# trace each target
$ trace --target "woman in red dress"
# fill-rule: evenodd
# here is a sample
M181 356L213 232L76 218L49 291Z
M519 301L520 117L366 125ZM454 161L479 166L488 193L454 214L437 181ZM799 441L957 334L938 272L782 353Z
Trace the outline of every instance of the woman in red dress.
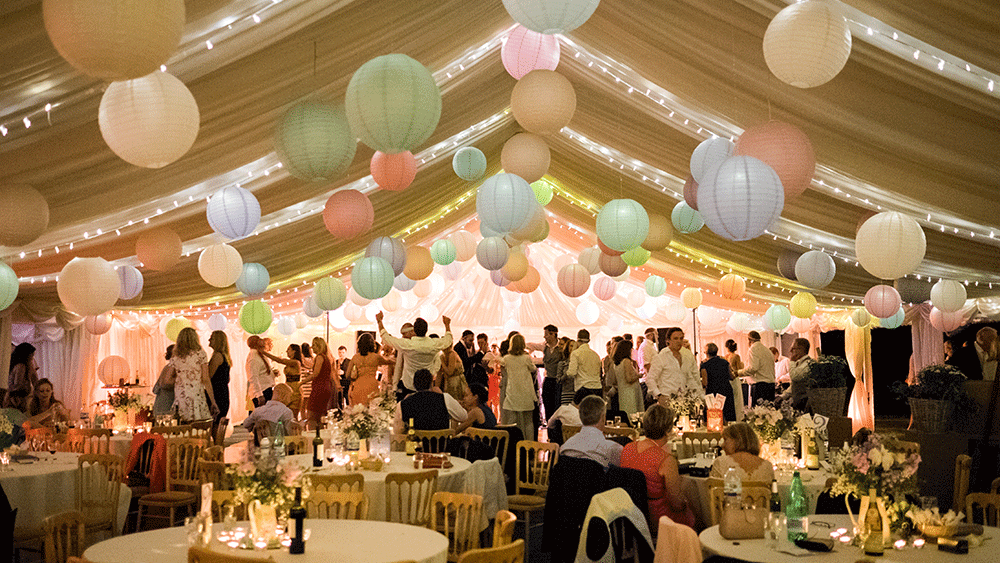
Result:
M311 374L302 376L302 383L311 383L311 390L307 405L307 415L310 429L318 428L326 411L337 384L331 376L332 370L332 365L325 340L319 337L315 337L312 342L312 348L315 358Z

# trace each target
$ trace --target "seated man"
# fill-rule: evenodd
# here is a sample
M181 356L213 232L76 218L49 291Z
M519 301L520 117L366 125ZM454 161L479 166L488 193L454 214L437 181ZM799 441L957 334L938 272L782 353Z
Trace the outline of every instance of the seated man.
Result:
M560 455L593 460L599 462L606 468L610 465L620 465L620 459L623 446L606 438L603 433L606 413L606 403L601 397L594 395L588 395L579 403L579 412L582 428L578 433L566 441L560 451Z
M415 393L407 395L397 406L396 426L400 434L405 425L412 419L414 428L418 430L443 430L451 427L451 421L464 422L467 417L467 412L452 396L437 390L432 390L433 376L430 370L424 369L419 369L414 374L413 382L416 389Z
M254 409L241 425L246 429L253 432L258 424L265 422L272 424L282 422L284 434L289 435L297 430L298 424L293 421L293 413L287 405L292 400L293 392L289 385L283 383L274 386L272 398L263 405Z

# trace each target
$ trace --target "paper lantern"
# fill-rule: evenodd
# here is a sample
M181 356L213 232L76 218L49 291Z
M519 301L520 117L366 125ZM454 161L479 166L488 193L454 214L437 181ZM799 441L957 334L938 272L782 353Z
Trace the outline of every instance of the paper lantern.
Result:
M569 264L577 263L575 258L571 255L563 254L558 256L553 260L552 265L552 270L557 272L563 267Z
M894 279L903 277L913 272L922 261L926 250L926 238L919 224L913 218L898 212L881 212L864 223L857 233L855 243L857 259L863 268L874 276L883 279Z
M440 265L448 265L455 261L457 253L454 243L447 239L440 239L433 243L430 250L433 262Z
M548 170L551 159L550 149L541 136L530 133L518 133L511 137L504 145L501 152L501 165L506 173L516 174L529 183L540 180Z
M763 325L769 330L779 332L788 327L791 320L791 313L788 308L783 305L776 304L769 307L763 316Z
M516 121L528 132L543 135L554 135L569 123L576 109L576 94L570 81L558 73L550 70L533 70L515 83L511 96L511 108Z
M351 130L343 107L311 100L298 103L289 108L277 125L274 135L274 145L275 151L285 170L294 177L308 181L330 181L340 176L348 167L355 156L357 141Z
M365 253L365 257L378 257L383 259L391 265L395 276L401 274L406 264L406 249L403 243L398 239L391 237L384 236L375 238L367 247Z
M528 29L518 24L504 40L501 50L501 60L508 73L515 79L519 79L535 69L555 70L560 60L560 49L558 38L552 35L546 35Z
M893 282L893 286L900 295L902 301L906 303L922 303L931 299L931 295L932 285L929 278L925 279L915 279L906 277L897 279Z
M429 249L425 247L415 245L407 248L407 256L406 265L403 272L408 279L418 281L429 276L433 270L434 262Z
M460 178L466 181L475 181L481 178L485 173L488 165L487 160L482 151L477 148L471 147L465 147L458 150L454 155L452 165L455 172Z
M665 316L668 321L674 323L680 323L687 317L688 311L682 303L672 303L665 308Z
M346 287L340 279L331 277L325 277L316 282L313 294L316 306L325 311L331 311L337 309L343 305L347 297L347 292ZM310 312L305 310L307 314Z
M389 293L393 286L394 274L391 264L380 257L366 257L355 263L351 274L352 288L361 296L367 299L380 299Z
M733 241L746 241L760 236L781 215L785 197L778 175L767 165L758 159L747 156L733 156L720 164L711 180L700 185L698 193L700 213L707 227L721 237Z
M639 267L645 264L651 258L651 252L641 247L637 247L623 253L621 256L622 260L630 267Z
M616 313L612 313L608 318L606 325L608 329L614 332L620 330L624 322L624 320L622 316Z
M49 218L49 208L47 202L40 192L30 186L21 184L0 185L0 245L16 248L31 243L44 233L48 226Z
M930 311L929 319L932 325L939 330L946 333L952 332L958 329L963 324L964 320L962 313L958 311L954 312L944 312L934 307Z
M636 201L629 199L616 199L610 201L602 207L596 218L596 229L599 240L611 249L622 252L638 247L645 241L649 231L649 218L644 208Z
M592 325L596 323L600 314L600 310L597 304L590 301L582 301L576 308L576 317L579 322L584 325Z
M657 311L657 304L655 300L650 300L640 307L636 309L636 314L640 319L645 320L652 319L650 318L654 317Z
M869 219L875 216L877 213L876 211L866 210L861 213L861 214L856 224L855 233L857 234L863 224Z
M223 331L227 328L228 322L226 317L220 313L216 313L209 317L208 322L209 329L213 331Z
M272 320L272 311L268 304L260 300L252 300L244 304L240 311L239 318L241 327L249 334L261 334L267 331L271 324Z
M644 287L647 295L655 298L664 294L667 286L666 281L661 276L655 275L651 275L645 280Z
M478 244L476 252L477 259L481 266L487 270L496 271L500 270L506 263L510 252L506 242L501 237L486 237Z
M501 270L505 278L513 282L523 279L527 273L529 265L527 258L522 252L511 252L506 262Z
M551 202L554 194L552 185L542 179L531 183L530 185L535 195L537 201L540 205L544 206Z
M526 273L524 277L517 281L512 283L512 285L516 290L526 294L535 291L541 283L540 275L536 268L529 265Z
M144 279L140 271L135 267L128 265L124 265L119 267L117 271L119 278L120 285L119 294L119 299L124 300L128 300L136 298L141 294L143 289Z
M793 332L803 334L810 332L813 327L812 318L803 318L793 317L788 328L790 332Z
M614 278L628 271L628 266L620 256L613 256L601 253L599 257L599 264L600 270L610 277Z
M445 279L452 281L456 281L460 279L463 271L463 267L460 263L456 261L442 268L442 273Z
M886 285L875 285L866 292L864 299L865 309L874 316L881 318L886 318L892 316L901 305L901 300L899 294L893 287Z
M820 289L826 287L834 279L836 272L836 266L832 257L824 252L817 250L811 250L801 255L796 262L795 267L795 273L797 281L807 287L814 289Z
M900 327L905 319L905 314L901 306L894 315L888 318L879 318L880 327L888 329L894 329ZM930 317L932 325L934 324L935 315L934 314L934 309L932 308Z
M510 235L517 240L531 240L537 237L540 232L544 230L546 224L544 207L536 203L532 203L532 213L528 220L518 229Z
M421 299L427 298L431 293L433 289L431 282L427 279L422 279L424 280L417 281L412 291L415 296Z
M120 291L120 281L118 275L112 266L102 258L86 258L76 257L69 261L60 271L57 281L57 293L66 310L70 311L82 316L98 315L106 312L112 308L118 299Z
M717 309L709 307L701 307L698 312L698 322L704 327L709 327L713 329L721 328L725 320L721 311Z
M500 287L506 287L512 282L504 276L501 270L490 271L490 277L492 282L496 285Z
M309 318L305 315L301 313L297 313L294 318L294 322L297 329L304 329L309 323Z
M768 26L763 38L763 50L766 63L773 75L786 84L799 88L812 88L826 83L838 74L845 65L851 52L852 38L848 23L841 11L828 2L811 1L792 4L778 12Z
M351 321L346 318L344 310L337 310L329 314L329 323L336 331L343 331L350 325Z
M168 320L164 328L164 334L170 341L175 342L181 330L192 327L193 326L190 320L184 317L175 317L169 320Z
M431 136L439 121L442 104L440 91L430 71L414 59L402 54L390 54L377 57L367 62L356 71L349 82L345 97L347 118L353 133L371 148L388 154L411 151Z
M388 154L376 150L370 162L370 171L373 179L381 189L392 191L402 191L410 185L415 178L417 167L415 158L410 151Z
M415 288L417 282L408 278L402 273L395 277L393 284L394 288L402 292L407 292Z
M100 381L106 386L114 386L118 385L123 381L129 382L131 375L129 363L124 357L116 355L106 356L99 364L97 371L97 375Z
M198 262L199 273L204 281L215 287L227 287L234 284L243 272L243 262L238 250L227 244L221 243L207 246L200 254Z
M369 231L374 221L374 209L368 197L360 191L352 189L345 189L333 193L327 201L323 211L323 221L328 231L336 237L345 240L351 239Z
M456 261L461 262L468 261L476 255L476 244L474 235L470 232L465 230L459 230L450 236L449 239L455 247L456 253Z
M557 284L561 292L569 297L578 297L584 294L590 286L590 274L586 268L579 264L571 264L559 269L557 276Z
M145 231L136 239L136 255L142 266L154 270L162 271L171 268L179 262L182 251L182 241L176 232L166 227L159 227Z
M747 128L736 142L735 154L757 158L772 168L779 178L787 201L799 195L809 187L815 171L815 153L808 137L798 128L786 123L774 121Z
M628 280L630 276L631 268L626 267L624 271L620 274L611 278L615 280L615 281L619 282L623 282Z
M662 215L649 212L648 217L649 224L648 233L644 241L642 242L641 247L651 252L663 250L668 247L673 235L673 227L671 221Z
M237 289L247 296L253 296L261 294L265 292L270 282L269 272L262 264L252 262L243 264L241 273L235 283Z
M260 221L261 213L259 202L251 192L243 188L235 186L228 186L214 193L209 200L206 211L208 222L213 231L230 239L238 239L248 236L253 233Z
M285 336L291 336L297 329L294 318L287 316L282 316L277 319L276 326L278 332Z
M685 202L691 207L696 210L698 209L697 202L698 183L694 180L693 176L688 176L683 187L683 197Z
M643 306L647 301L647 296L644 290L634 290L629 292L627 300L628 305L633 308L638 308Z
M193 144L198 134L200 123L199 109L193 95L181 81L166 72L154 72L144 77L121 82L112 82L105 91L100 101L98 117L100 131L108 147L123 160L137 166L149 168L161 168L177 160L186 154Z
M750 321L749 317L746 313L738 312L732 315L727 324L727 326L731 328L736 332L741 334L747 332L750 326Z
M19 281L16 273L6 263L0 262L0 311L8 308L13 303L17 296L19 291Z
M701 229L704 225L704 221L700 213L689 206L684 201L680 201L673 209L671 213L671 221L674 229L681 233L688 234L693 233Z
M153 2L145 0L46 0L42 4L44 25L49 37L59 54L76 69L93 77L106 80L119 80L142 77L155 71L175 53L181 40L186 20L184 0L164 0Z
M483 238L496 237L503 237L506 233L499 232L481 222L479 227L480 233Z
M789 249L783 249L779 251L777 258L777 270L780 275L792 281L796 281L797 279L795 271L795 266L802 253Z
M367 306L371 301L371 300L359 294L353 286L347 290L347 298L348 302L353 303L361 307Z
M855 326L862 328L868 325L871 321L871 316L865 309L861 308L856 308L851 313L851 320Z
M393 312L399 309L402 301L400 295L397 291L390 291L386 296L382 298L380 304L382 309L388 312Z
M317 318L323 315L324 311L317 303L315 294L310 294L304 301L302 307L302 311L308 318Z
M964 286L958 281L942 279L935 283L931 289L930 299L934 307L945 313L950 313L958 311L964 306L967 298L967 292Z
M726 160L734 155L736 145L728 139L720 137L712 137L700 143L694 150L690 159L690 170L691 174L690 181L685 183L684 196L691 207L697 210L697 206L691 203L688 199L689 184L692 184L692 191L696 194L698 185L711 180L714 176L716 169Z
M793 317L800 318L810 318L816 312L817 306L817 302L815 298L811 293L805 292L799 292L791 298L788 307Z
M681 302L686 309L693 309L697 308L701 305L703 297L700 289L688 287L681 292Z
M587 21L596 9L601 0L503 0L504 7L513 19L522 26L530 30L547 35L564 34L578 27Z
M611 256L618 256L622 255L624 251L616 250L613 249L604 244L599 238L597 242L597 247L599 251L603 254Z
M112 317L110 313L103 313L103 314L85 317L84 326L87 332L93 335L101 335L106 333L110 330L112 323Z
M519 176L513 174L502 173L488 178L477 190L476 207L481 223L499 233L509 233L517 230L530 219L534 209L537 204L534 193L529 184Z
M603 301L607 301L615 297L617 288L616 282L610 278L601 276L593 284L592 292L594 296Z
M719 289L720 293L724 298L733 300L742 298L745 293L746 284L744 278L736 274L725 274L719 281Z

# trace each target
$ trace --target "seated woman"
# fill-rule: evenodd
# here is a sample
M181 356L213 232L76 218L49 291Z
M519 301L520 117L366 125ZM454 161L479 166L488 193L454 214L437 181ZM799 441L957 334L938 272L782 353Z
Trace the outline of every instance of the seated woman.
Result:
M46 378L38 380L34 388L34 392L28 401L26 414L30 417L24 422L25 428L35 428L46 427L53 428L56 422L67 422L69 418L69 413L62 403L53 397L53 384Z
M725 427L722 433L724 455L715 460L710 473L711 477L723 478L730 467L735 467L742 480L769 483L775 478L772 463L760 457L760 441L755 432L749 424L740 422Z
M695 518L692 510L681 491L681 481L678 470L678 462L671 452L668 444L670 430L674 427L675 415L669 408L659 404L655 404L645 411L642 421L643 434L648 439L632 442L625 446L621 454L621 467L636 469L642 471L646 478L649 501L649 516L651 525L657 525L661 516L668 516L672 521L694 528Z
M466 420L458 425L454 434L460 434L470 427L482 429L494 429L497 423L496 417L488 405L489 395L488 391L484 386L477 384L473 384L469 386L464 399L461 404L467 411L468 415Z

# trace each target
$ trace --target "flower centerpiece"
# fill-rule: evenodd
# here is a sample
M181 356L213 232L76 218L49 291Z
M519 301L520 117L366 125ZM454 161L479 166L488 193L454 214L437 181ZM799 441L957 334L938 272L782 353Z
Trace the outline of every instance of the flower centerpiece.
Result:
M301 477L302 470L293 464L285 466L279 464L279 458L275 456L264 456L255 462L245 462L241 464L228 466L226 472L232 480L235 502L247 504L255 500L264 505L273 506L279 515L287 515L294 501L294 489Z
M3 450L9 447L13 444L14 424L8 417L5 409L0 410L0 450Z
M691 389L685 389L670 394L667 399L669 408L674 411L676 417L679 425L685 430L694 429L689 420L698 418L704 406L704 393Z
M109 395L107 403L109 407L113 410L114 418L113 428L120 431L135 425L135 417L139 410L143 409L143 404L139 395L135 394L129 394L127 389L118 389Z
M376 440L380 440L389 434L395 411L395 399L388 399L384 394L372 400L369 404L357 404L347 409L342 422L342 428L349 442L358 441L358 454L363 459L368 457L368 445Z
M786 444L787 452L783 455L781 441L783 436L788 437L788 433L795 432L800 413L792 408L791 401L784 401L779 409L765 402L744 411L744 421L752 427L757 434L761 442L761 457L775 463L790 462L794 449L794 443Z

